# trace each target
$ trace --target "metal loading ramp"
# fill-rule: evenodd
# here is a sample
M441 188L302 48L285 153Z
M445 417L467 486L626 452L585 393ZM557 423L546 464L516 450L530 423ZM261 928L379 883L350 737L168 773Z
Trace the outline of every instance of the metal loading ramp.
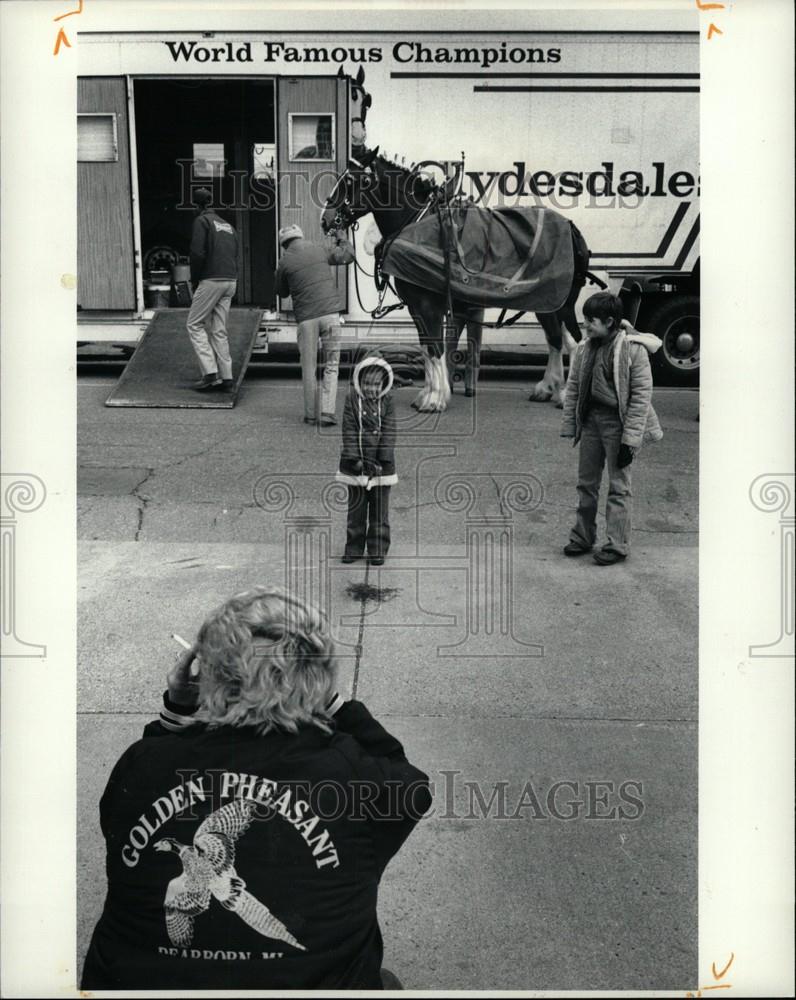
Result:
M128 407L228 409L234 407L241 382L250 360L263 310L252 308L231 308L227 328L234 383L232 390L225 392L199 392L191 387L202 375L186 329L188 309L165 309L156 311L144 334L114 388L105 401L105 406Z

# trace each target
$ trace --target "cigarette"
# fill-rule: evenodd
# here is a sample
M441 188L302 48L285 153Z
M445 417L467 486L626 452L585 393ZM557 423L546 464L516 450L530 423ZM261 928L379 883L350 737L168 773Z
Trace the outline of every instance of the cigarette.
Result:
M179 635L173 632L171 636L175 641L185 649L189 650L193 648L192 645ZM198 675L199 671L199 665L198 658L195 656L190 665L190 675L194 677Z

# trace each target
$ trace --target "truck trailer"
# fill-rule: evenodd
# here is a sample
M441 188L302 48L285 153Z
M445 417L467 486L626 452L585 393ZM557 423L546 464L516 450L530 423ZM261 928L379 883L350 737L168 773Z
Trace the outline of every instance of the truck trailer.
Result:
M175 278L184 277L191 231L191 191L210 186L217 204L239 232L242 250L236 304L264 310L254 357L296 351L296 327L289 300L279 300L274 286L279 226L296 222L310 239L322 240L320 209L355 149L376 147L397 163L457 182L461 194L484 206L536 205L556 209L577 224L591 249L591 272L632 303L636 326L661 336L663 347L653 358L659 375L670 383L697 384L700 352L699 263L699 34L687 27L624 30L589 27L457 30L427 29L321 30L307 26L271 30L232 30L80 33L78 86L78 343L135 346L156 310L175 307ZM405 343L415 330L404 307L373 321L378 295L372 279L374 235L365 218L354 236L359 264L337 273L349 339ZM545 353L544 339L533 314L510 327L485 329L483 357ZM496 323L498 310L488 310L487 323ZM587 285L579 301L597 289Z

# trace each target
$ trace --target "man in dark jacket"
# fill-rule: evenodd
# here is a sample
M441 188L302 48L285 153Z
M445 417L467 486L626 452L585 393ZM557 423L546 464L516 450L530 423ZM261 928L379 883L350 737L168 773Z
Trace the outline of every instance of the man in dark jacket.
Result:
M234 228L214 212L210 206L213 194L204 188L197 191L193 197L201 210L194 221L190 251L191 280L194 288L193 300L187 320L187 330L204 375L193 387L201 391L220 389L230 391L233 385L232 369L226 327L231 301L235 294L238 269L238 238Z
M300 226L290 225L279 230L279 241L283 251L276 273L276 289L280 297L292 297L293 309L298 325L297 339L301 358L304 395L304 422L312 424L332 425L336 423L335 415L340 343L339 315L342 305L329 265L348 265L355 259L352 243L339 238L332 249L322 248L305 239ZM318 386L316 372L319 340L324 350L325 358L319 414L318 409Z

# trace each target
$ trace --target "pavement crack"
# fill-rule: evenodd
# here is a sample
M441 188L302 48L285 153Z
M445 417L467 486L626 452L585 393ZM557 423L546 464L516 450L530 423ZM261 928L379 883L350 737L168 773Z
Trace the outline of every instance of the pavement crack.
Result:
M170 470L178 468L187 462L196 459L209 455L212 451L232 438L240 437L245 430L250 427L259 426L258 421L248 421L232 429L229 433L221 435L208 445L195 452L189 453L174 461L161 466L159 470Z
M496 491L500 515L506 517L506 512L503 497L500 487L494 475L490 474L488 475Z
M409 511L429 507L437 507L440 505L436 499L432 501L424 502L420 502L412 504L400 505L392 505L392 508L396 511Z
M134 541L139 542L143 530L145 514L150 501L149 497L141 495L140 490L151 478L155 472L155 468L148 468L145 475L133 488L130 492L131 496L135 497L138 504L137 517L137 524L134 536Z
M364 640L365 617L367 600L366 592L360 598L360 617L357 637L355 649L355 661L354 674L352 684L352 700L356 699L357 695L360 666L362 659ZM370 567L366 563L365 572L365 591L368 582Z

